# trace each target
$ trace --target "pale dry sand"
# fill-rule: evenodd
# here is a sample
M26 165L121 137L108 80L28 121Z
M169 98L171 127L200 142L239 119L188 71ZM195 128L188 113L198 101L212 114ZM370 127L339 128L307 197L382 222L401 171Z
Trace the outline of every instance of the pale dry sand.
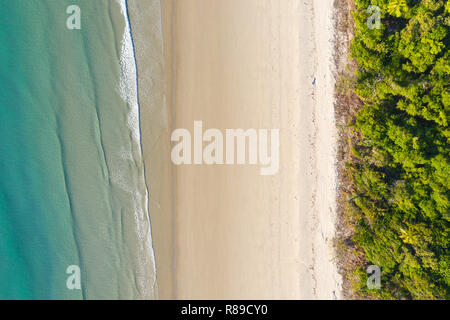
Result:
M160 298L303 299L340 299L340 279L333 261L332 238L334 234L336 184L332 60L332 0L162 0L162 23L164 36L164 60L145 45L150 41L161 41L147 34L158 33L149 26L150 16L145 17L148 6L161 3L156 0L129 0L130 13L137 52L143 140L147 179L150 193L150 211L157 266L159 292ZM193 120L202 120L205 128L280 128L280 170L276 176L260 176L258 166L172 166L170 160L170 134L174 128L185 128L193 132ZM153 95L159 88L161 93Z

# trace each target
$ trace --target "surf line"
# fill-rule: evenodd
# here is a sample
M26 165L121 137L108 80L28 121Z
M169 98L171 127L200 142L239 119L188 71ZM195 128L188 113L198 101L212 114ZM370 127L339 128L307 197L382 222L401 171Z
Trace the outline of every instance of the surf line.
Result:
M275 175L279 169L279 129L270 129L270 156L268 153L268 133L269 129L226 129L224 134L218 129L210 128L203 132L203 121L194 120L193 151L192 148L192 137L191 133L188 129L180 128L173 130L171 137L171 142L179 142L173 146L171 153L171 160L176 165L200 165L204 164L209 165L219 165L223 164L230 165L242 165L247 164L254 165L261 164L260 175ZM209 143L203 148L204 142ZM224 137L225 135L225 149L224 146Z

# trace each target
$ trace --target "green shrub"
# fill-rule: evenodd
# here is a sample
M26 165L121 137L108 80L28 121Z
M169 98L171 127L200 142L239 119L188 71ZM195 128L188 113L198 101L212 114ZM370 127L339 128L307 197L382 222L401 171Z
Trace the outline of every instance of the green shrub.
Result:
M377 264L383 270L383 289L378 291L368 290L364 284L368 276L362 269L355 273L360 277L353 287L367 297L384 299L399 298L422 299L450 299L450 225L450 142L450 74L449 49L450 1L426 0L355 0L356 8L354 15L356 27L350 53L359 66L353 90L365 104L351 125L362 133L364 144L370 150L362 152L358 145L353 145L353 153L359 160L347 167L353 179L352 211L358 210L358 222L353 239L364 251L368 264ZM370 30L366 24L368 16L366 9L371 4L379 5L383 13L382 28Z

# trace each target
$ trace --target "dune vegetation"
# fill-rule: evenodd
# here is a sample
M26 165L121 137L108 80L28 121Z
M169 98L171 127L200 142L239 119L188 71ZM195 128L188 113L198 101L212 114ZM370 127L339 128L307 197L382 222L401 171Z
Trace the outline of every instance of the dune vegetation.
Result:
M438 0L354 0L353 21L353 39L350 46L350 58L354 66L349 76L341 78L338 83L357 97L359 106L345 127L350 146L343 177L349 184L341 195L345 199L342 211L352 229L350 237L341 240L341 246L351 246L354 253L362 258L350 268L352 288L359 297L378 299L450 299L450 165L450 65L449 61L450 17L450 1ZM377 265L382 269L380 289L367 289L366 282L368 275L365 268L370 265ZM372 5L379 7L380 23L377 27L373 20L375 10L366 10Z

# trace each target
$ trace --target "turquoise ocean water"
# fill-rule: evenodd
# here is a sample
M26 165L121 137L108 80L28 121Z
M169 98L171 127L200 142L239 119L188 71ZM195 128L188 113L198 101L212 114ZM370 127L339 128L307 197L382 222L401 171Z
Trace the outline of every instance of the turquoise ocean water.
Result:
M154 298L155 270L147 208L147 196L139 137L135 66L124 6L115 0L3 0L0 4L0 299L57 299ZM66 28L67 6L77 4L81 10L81 30L70 30ZM66 287L67 266L80 266L82 288L71 290Z

